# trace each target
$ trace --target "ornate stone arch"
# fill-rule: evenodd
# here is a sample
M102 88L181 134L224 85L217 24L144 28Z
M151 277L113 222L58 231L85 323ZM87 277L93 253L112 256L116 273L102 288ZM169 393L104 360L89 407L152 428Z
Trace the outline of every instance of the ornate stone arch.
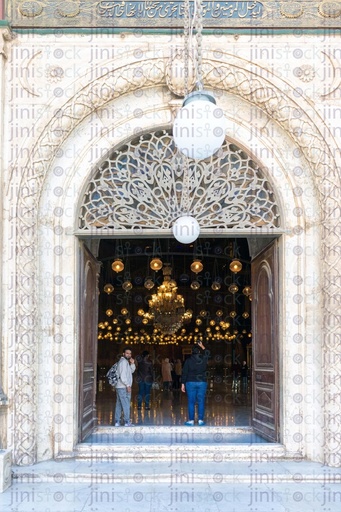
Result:
M14 441L15 460L17 464L29 464L35 462L37 449L35 431L36 399L36 367L34 338L37 320L37 292L36 288L37 262L36 252L37 228L37 215L40 192L46 175L56 154L77 125L98 108L126 93L142 88L166 85L166 62L159 58L150 58L123 66L89 83L65 103L46 126L34 146L20 185L18 200L17 239L19 250L17 262L17 296L16 385L14 410L16 427ZM320 203L323 214L322 226L324 273L323 291L325 304L323 349L325 365L329 370L325 374L325 463L331 465L340 465L341 442L334 434L335 416L341 412L334 397L341 392L338 377L339 366L337 355L340 350L336 334L339 324L336 306L332 312L327 305L339 303L332 298L340 293L340 256L333 247L341 241L336 229L338 222L340 179L334 159L321 131L327 129L315 111L313 120L308 114L312 108L301 97L299 101L289 92L285 91L283 84L274 78L270 81L253 70L248 69L243 61L231 58L227 63L210 58L204 61L204 82L209 87L226 91L237 96L261 109L287 132L304 156L315 176L320 193Z
M178 151L174 143L171 131L159 130L137 136L113 151L101 164L89 182L80 206L78 233L96 233L99 229L102 234L118 233L123 230L138 230L140 235L146 230L169 231L177 218L189 212L196 218L202 228L227 232L232 229L244 230L265 228L275 234L280 226L280 214L273 188L256 162L250 158L246 152L233 143L225 142L218 154L211 158L200 161L186 160Z

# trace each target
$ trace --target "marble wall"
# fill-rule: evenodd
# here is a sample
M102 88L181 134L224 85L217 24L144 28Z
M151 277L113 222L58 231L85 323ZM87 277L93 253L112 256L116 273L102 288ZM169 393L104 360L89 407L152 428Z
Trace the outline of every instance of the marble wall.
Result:
M182 45L182 37L170 33L147 35L140 32L113 34L9 31L5 27L2 31L2 88L1 106L3 120L1 175L2 205L2 386L8 400L6 448L12 448L16 464L27 464L51 458L62 452L71 452L77 442L78 360L79 327L77 323L77 257L79 229L78 218L83 193L93 171L110 150L138 133L172 125L174 114L181 104L181 65L176 65L175 54ZM338 39L331 34L311 34L296 30L289 33L227 34L217 33L203 37L203 73L205 86L213 91L228 121L227 135L260 162L277 194L283 222L280 239L280 319L281 441L289 454L297 454L332 465L341 465L341 443L337 426L340 422L340 219L340 158L339 154L341 103L340 51Z

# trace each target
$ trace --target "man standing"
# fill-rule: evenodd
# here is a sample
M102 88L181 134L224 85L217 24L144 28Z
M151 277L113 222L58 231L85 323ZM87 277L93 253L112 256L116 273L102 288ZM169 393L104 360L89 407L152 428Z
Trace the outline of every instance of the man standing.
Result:
M142 352L141 356L137 356L138 367L137 368L138 395L138 410L141 410L143 399L145 402L145 410L150 411L150 403L151 391L153 380L153 364L149 357L149 352L146 350Z
M248 383L248 367L246 362L244 359L241 369L241 375L242 379L243 389L244 392L247 391Z
M132 383L133 379L132 375L135 370L134 360L132 357L132 353L130 348L125 348L119 361L117 370L118 376L118 381L116 385L116 394L115 421L115 426L120 426L120 421L122 412L123 410L124 422L125 426L128 427L133 426L130 419L131 390Z
M187 393L188 403L188 419L185 423L186 426L194 426L195 405L196 401L198 404L198 426L205 426L204 416L205 410L205 401L207 386L207 366L210 353L207 349L205 352L205 347L202 342L200 342L192 348L192 354L185 362L183 368L181 390Z

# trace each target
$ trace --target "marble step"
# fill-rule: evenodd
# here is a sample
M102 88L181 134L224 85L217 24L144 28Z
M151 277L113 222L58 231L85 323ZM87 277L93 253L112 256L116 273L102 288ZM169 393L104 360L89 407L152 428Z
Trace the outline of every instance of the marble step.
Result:
M226 463L222 462L184 463L175 462L171 464L167 462L148 463L144 462L122 462L118 463L68 460L59 462L53 461L42 462L28 467L13 467L13 483L20 484L46 483L73 484L83 483L92 485L133 483L138 484L168 484L172 485L189 484L217 484L222 483L229 484L268 485L279 483L297 484L304 483L341 484L341 469L327 467L320 464L302 460L288 460L277 462L251 462L242 461Z
M100 427L84 442L77 445L75 451L70 455L80 460L116 461L133 460L154 462L161 461L187 461L192 462L209 461L246 460L260 461L265 460L269 461L288 457L283 446L277 443L269 443L258 435L250 427L187 427L183 426L169 427L149 427L141 426L128 428L122 427ZM66 454L59 456L66 458Z

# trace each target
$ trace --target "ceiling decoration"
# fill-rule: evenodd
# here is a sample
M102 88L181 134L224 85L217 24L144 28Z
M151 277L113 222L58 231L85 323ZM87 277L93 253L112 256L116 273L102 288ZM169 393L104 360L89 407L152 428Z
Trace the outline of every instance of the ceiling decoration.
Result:
M143 239L124 240L122 247L120 239L102 239L100 245L99 258L102 263L99 284L99 326L98 336L100 343L105 342L117 344L185 344L200 340L209 342L226 343L236 342L246 344L252 340L250 317L252 294L250 283L250 257L246 239L216 239L210 238L200 239L191 246L184 245L173 239ZM126 268L129 268L129 276L115 272L112 267L112 262L119 251ZM238 274L230 270L230 263L236 259L244 264ZM194 269L198 272L192 270L194 256L200 265ZM150 263L156 260L160 263L154 267ZM131 286L125 287L127 276Z

